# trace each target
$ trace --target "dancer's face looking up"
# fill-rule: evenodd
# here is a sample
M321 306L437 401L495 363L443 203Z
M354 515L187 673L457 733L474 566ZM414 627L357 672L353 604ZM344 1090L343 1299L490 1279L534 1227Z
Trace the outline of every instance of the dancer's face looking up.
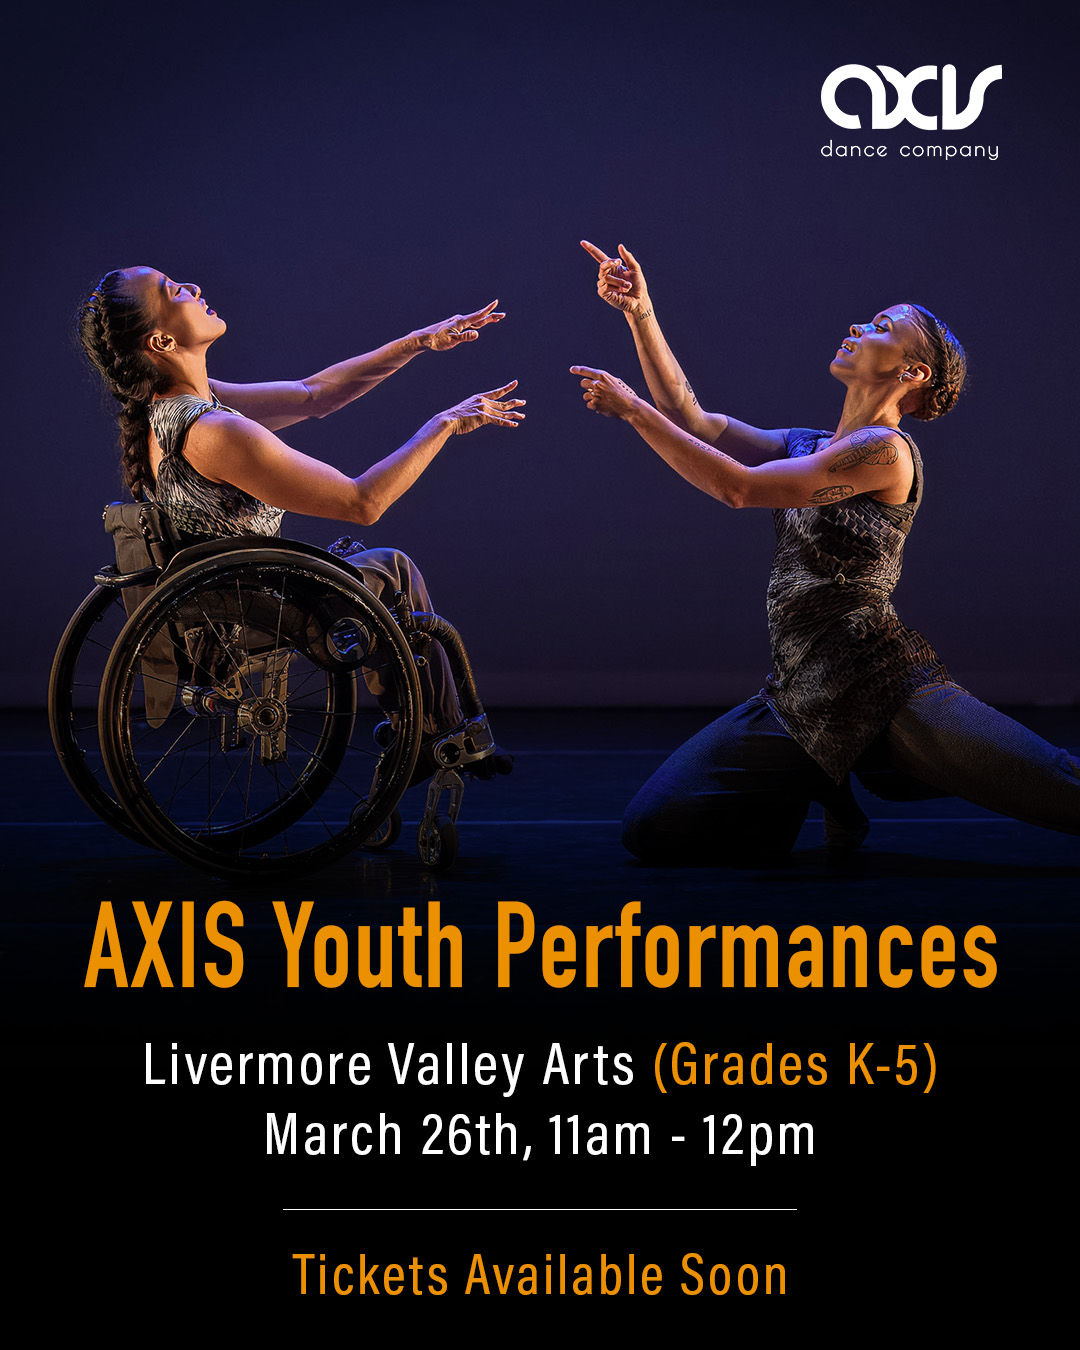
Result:
M911 305L899 304L877 313L869 322L852 324L829 368L836 378L848 383L856 379L872 382L885 381L898 381L903 372L917 373L914 355L922 344L922 332L913 317Z
M129 294L140 301L151 329L147 342L150 355L177 349L205 348L225 331L226 323L206 302L197 283L175 281L157 269L141 266L124 269L123 273Z

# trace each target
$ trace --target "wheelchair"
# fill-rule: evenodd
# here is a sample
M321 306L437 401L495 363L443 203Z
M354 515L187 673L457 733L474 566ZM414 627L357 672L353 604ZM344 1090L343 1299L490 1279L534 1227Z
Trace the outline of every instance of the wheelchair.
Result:
M50 730L63 770L84 803L119 832L203 871L225 878L290 877L326 865L355 848L382 850L397 841L402 825L397 803L418 772L419 759L433 773L416 841L424 865L442 871L455 861L463 777L496 751L464 646L456 630L437 614L413 613L400 592L391 610L367 589L342 540L328 552L301 542L251 535L202 540L180 533L157 503L134 502L107 506L104 519L116 546L117 563L102 568L62 636L52 667L48 701ZM449 732L425 738L418 668L432 639L442 643L456 681L464 721Z

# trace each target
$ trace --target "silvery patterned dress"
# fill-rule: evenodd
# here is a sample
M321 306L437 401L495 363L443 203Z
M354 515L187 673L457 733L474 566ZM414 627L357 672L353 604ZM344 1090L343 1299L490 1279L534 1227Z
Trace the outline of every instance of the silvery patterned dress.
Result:
M151 402L149 413L150 423L163 454L158 467L154 499L165 508L175 526L186 533L216 537L247 534L278 535L284 511L269 506L231 484L211 481L202 476L183 455L183 446L190 427L207 412L218 411L238 415L234 409L224 407L214 395L209 402L195 395L179 395Z
M949 675L924 637L900 622L890 598L900 576L903 548L922 498L923 468L917 446L901 431L910 448L915 476L908 501L894 506L863 495L832 505L774 510L777 544L766 598L774 666L762 694L793 739L838 783L917 689L947 683ZM795 427L786 434L789 458L813 454L829 432Z

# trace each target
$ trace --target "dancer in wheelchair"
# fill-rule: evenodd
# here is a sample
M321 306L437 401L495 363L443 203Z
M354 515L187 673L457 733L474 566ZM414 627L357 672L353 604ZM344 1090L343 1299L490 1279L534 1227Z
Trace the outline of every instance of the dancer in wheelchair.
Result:
M839 848L860 844L869 824L850 791L849 770L882 798L903 800L956 795L1011 817L1080 835L1080 763L955 685L925 638L901 623L889 599L900 573L903 546L923 494L922 463L913 439L898 427L903 415L929 421L951 410L965 380L965 353L947 326L919 305L897 304L852 327L831 360L830 373L846 387L836 431L801 428L763 430L701 408L657 322L641 267L625 247L613 258L585 240L582 245L599 266L598 295L626 317L655 407L604 370L574 366L591 410L626 421L664 461L691 484L728 506L772 508L777 540L767 602L774 665L763 691L686 742L642 787L626 812L623 843L639 857L652 862L718 862L783 853L793 846L811 800L825 806L827 842Z
M103 277L82 306L78 329L83 347L117 403L123 481L135 498L157 501L185 540L248 534L277 535L285 510L369 526L413 485L450 438L490 425L513 430L523 418L524 400L511 397L518 381L468 398L428 419L406 443L355 478L290 447L274 433L309 418L322 418L361 397L424 351L444 352L478 339L481 329L504 318L494 302L470 314L456 315L299 380L234 385L208 377L207 350L226 330L226 322L206 302L197 283L175 281L156 269L142 266L111 271ZM430 611L430 599L421 572L405 553L389 548L367 550L345 538L331 549L361 571L367 588L391 608L399 591L411 610ZM427 734L434 737L462 721L457 693L443 647L432 641L421 676ZM481 776L510 771L513 757L501 751L473 767Z

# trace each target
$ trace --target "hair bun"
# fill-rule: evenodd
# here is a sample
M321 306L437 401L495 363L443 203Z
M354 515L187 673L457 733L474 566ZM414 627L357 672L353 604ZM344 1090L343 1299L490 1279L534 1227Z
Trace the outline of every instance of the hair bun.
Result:
M932 373L930 382L925 389L920 406L909 413L917 420L930 421L942 416L954 406L964 386L967 374L966 354L955 335L945 323L923 306L913 304L914 318L922 340L911 354L928 364Z

